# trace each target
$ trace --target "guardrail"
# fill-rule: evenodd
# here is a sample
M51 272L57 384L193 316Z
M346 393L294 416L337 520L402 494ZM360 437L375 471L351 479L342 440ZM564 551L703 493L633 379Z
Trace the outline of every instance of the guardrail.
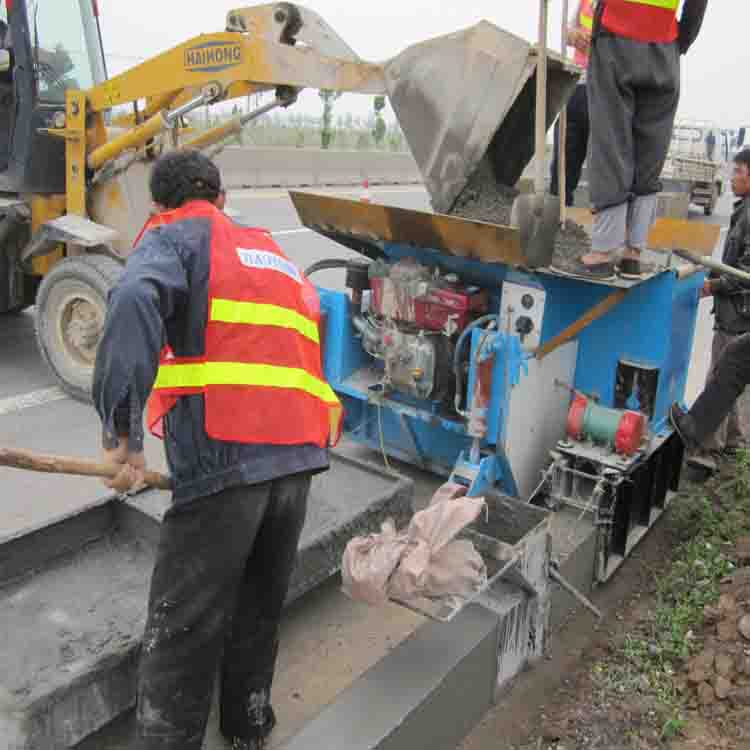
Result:
M344 151L312 149L229 147L216 158L226 187L232 189L260 187L298 187L332 185L355 185L367 180L372 184L417 184L422 180L412 154L374 151Z

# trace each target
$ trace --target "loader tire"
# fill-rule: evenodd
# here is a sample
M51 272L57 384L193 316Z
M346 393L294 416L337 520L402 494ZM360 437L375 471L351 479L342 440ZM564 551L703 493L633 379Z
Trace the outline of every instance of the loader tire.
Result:
M123 266L111 257L93 254L67 258L57 263L44 278L38 291L36 303L36 337L41 354L58 380L61 388L75 399L86 402L91 402L91 388L96 352L104 327L108 294L122 274Z

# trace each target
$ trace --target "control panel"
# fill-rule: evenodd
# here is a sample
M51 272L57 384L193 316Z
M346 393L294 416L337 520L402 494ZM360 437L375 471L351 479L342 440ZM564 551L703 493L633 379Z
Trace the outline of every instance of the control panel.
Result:
M540 346L546 298L546 291L541 288L509 281L503 284L500 310L503 330L519 335L524 350L533 351Z

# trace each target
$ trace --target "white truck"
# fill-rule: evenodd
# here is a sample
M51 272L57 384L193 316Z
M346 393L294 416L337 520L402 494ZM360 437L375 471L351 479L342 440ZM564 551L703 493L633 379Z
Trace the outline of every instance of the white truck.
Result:
M690 196L690 202L703 207L706 216L712 215L723 188L722 169L729 157L729 136L727 132L709 123L685 120L676 122L673 130L669 153L662 174L663 189L673 192L687 192Z

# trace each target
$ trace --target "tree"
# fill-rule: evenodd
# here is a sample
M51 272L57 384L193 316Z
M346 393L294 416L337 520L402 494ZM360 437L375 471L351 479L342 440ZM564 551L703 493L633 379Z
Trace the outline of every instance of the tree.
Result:
M385 96L374 96L374 105L375 121L372 130L372 134L377 148L381 148L387 131L386 123L382 115L382 113L386 106L386 101Z
M321 145L323 149L328 149L333 139L333 131L332 127L334 102L341 96L341 93L328 90L320 90L319 95L323 103L323 114L321 124Z

